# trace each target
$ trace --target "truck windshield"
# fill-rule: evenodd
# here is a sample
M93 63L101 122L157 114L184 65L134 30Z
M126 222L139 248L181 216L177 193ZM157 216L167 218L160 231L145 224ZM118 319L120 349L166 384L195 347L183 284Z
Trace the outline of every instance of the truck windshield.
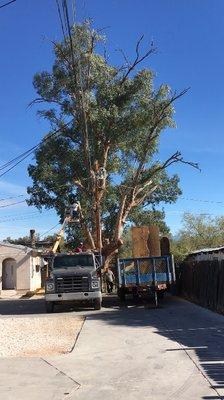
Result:
M63 256L55 257L53 265L53 268L74 267L78 266L87 267L94 267L93 257L90 255L67 255Z

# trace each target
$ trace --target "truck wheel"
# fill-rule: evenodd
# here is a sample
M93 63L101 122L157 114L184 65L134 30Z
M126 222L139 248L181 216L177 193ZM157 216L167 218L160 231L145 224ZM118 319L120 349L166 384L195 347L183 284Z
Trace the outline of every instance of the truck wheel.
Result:
M94 309L95 310L100 310L101 308L101 303L102 305L101 299L94 299L93 303Z
M54 310L54 302L46 302L45 304L47 314L48 313L52 313Z
M135 302L139 302L140 298L137 288L135 286L135 289L134 287L132 291L133 299Z
M119 288L118 291L118 296L121 302L125 302L126 296L125 290L123 288Z
M161 299L161 301L164 297L164 292L163 291L159 291L157 295L159 300Z

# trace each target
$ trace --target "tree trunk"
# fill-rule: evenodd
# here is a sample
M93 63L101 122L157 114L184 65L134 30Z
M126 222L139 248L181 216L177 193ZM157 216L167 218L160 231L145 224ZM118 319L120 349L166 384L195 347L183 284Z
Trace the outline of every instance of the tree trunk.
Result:
M96 246L97 250L101 253L102 249L102 235L101 216L101 211L99 195L99 191L97 185L97 181L96 183L96 189L95 196L96 200L95 207L95 214L96 232Z
M123 242L120 238L118 241L116 241L112 242L107 245L103 247L102 252L102 256L103 254L104 260L103 269L106 269L109 265L114 256L114 255L118 253L120 247L122 246Z

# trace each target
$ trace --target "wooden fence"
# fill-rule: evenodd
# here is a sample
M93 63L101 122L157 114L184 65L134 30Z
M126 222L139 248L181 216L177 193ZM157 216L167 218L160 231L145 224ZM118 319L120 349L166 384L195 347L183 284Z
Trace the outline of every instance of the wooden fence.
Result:
M222 261L204 261L196 263L191 263L187 262L182 264L180 268L179 275L179 292L184 296L190 300L207 308L213 309L219 312L224 313L224 260Z

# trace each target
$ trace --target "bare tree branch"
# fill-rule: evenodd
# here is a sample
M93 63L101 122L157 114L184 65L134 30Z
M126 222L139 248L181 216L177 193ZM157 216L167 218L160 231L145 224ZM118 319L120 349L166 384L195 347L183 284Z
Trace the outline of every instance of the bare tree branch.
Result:
M158 188L158 185L155 185L141 197L138 199L136 199L135 204L135 206L138 206L144 202L145 198L149 196L152 193Z
M87 91L89 88L90 77L91 65L91 57L93 53L95 41L95 36L93 33L91 36L91 43L89 51L88 65L87 74L87 80L86 78L87 84Z
M121 67L126 69L129 65L130 67L130 62L127 57L124 51L122 51L124 50L120 48L115 51L119 51L122 55L125 61L126 65L126 66Z
M31 108L33 105L43 103L54 103L58 105L59 104L61 106L63 106L63 103L60 102L55 100L50 100L43 97L39 98L37 98L33 100L28 104L27 108Z
M131 63L133 64L129 65L127 72L124 75L120 83L122 85L126 80L129 75L136 67L138 65L152 54L153 54L156 52L156 48L154 46L152 41L150 47L146 52L146 53L141 56L140 53L140 45L144 37L144 35L142 35L138 41L135 49L136 55L135 60Z
M127 196L125 193L122 197L119 211L117 217L117 219L115 229L115 240L118 240L121 235L122 221L124 211L126 202Z
M87 239L91 247L91 249L95 249L96 248L93 236L92 235L92 234L85 221L85 219L81 209L80 208L80 213L81 221L80 221L83 231L86 233Z
M146 149L141 161L140 162L134 177L133 178L133 186L137 185L138 180L143 168L147 158L147 156L150 150L150 143L151 143L159 136L159 132L156 132L157 129L159 125L163 120L166 116L165 112L171 105L171 104L184 95L188 92L189 88L187 88L178 93L174 92L172 97L170 98L168 102L163 108L160 114L160 115L155 118L155 122L154 124L149 131L149 133L146 139L144 148Z
M189 165L198 170L201 171L198 164L190 161L185 161L182 156L181 153L182 152L177 151L172 155L161 165L154 169L153 175L157 174L159 171L164 170L171 165L175 163L181 163Z
M102 161L102 165L105 169L106 167L108 158L108 154L110 147L110 143L108 142L104 147L104 149Z
M136 196L137 196L150 185L152 184L152 180L150 178L150 180L146 182L143 186L136 191Z
M83 185L80 180L74 180L74 185L75 185L81 189L82 190L86 192L87 192L86 189Z

